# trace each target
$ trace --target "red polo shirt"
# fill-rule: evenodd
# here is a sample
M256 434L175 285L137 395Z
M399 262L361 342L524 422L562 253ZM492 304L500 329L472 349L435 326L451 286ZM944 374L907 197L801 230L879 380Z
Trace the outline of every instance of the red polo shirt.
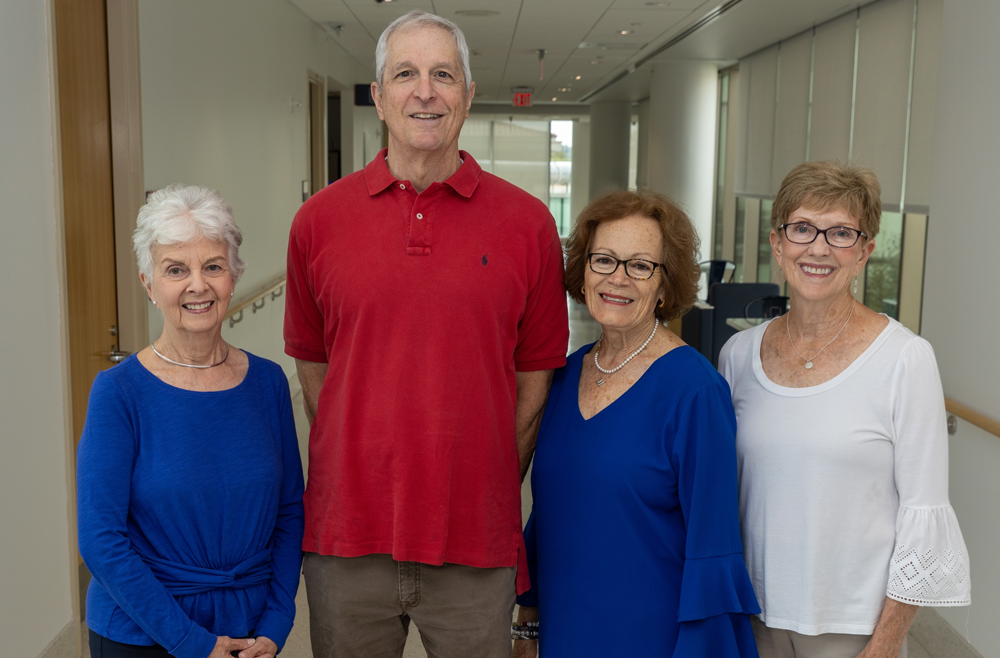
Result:
M447 562L479 567L519 566L519 591L528 581L521 528L519 463L515 436L516 372L552 369L564 365L568 331L561 245L546 205L518 188L484 171L465 151L461 168L444 183L435 183L418 195L408 181L397 181L388 170L384 149L365 169L337 181L309 199L295 216L289 242L285 327L286 353L295 358L329 364L310 438L304 550L345 557L382 553L400 560L439 565Z

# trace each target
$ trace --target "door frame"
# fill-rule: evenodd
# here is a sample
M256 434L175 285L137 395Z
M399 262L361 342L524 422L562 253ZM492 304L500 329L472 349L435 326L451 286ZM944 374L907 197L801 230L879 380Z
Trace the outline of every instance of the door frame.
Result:
M132 244L138 211L145 202L142 142L138 0L106 0L107 16L109 83L111 118L113 195L114 211L116 273L118 305L119 349L135 353L149 345L148 298L139 279Z

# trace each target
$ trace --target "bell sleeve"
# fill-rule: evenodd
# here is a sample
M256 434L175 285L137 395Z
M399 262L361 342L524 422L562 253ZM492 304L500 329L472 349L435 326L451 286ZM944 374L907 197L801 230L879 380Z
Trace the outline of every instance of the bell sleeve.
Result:
M926 340L916 336L902 351L895 375L891 400L894 446L894 473L899 502L895 531L895 544L889 567L887 596L903 603L925 606L962 606L971 604L971 589L969 555L954 511L948 498L948 438L944 395L933 349Z
M719 375L693 394L685 416L679 418L672 456L673 465L678 478L678 493L686 528L685 554L678 612L679 631L674 656L678 658L693 656L712 656L716 658L756 658L757 653L749 616L760 611L743 559L739 525L735 439L736 422L728 386Z

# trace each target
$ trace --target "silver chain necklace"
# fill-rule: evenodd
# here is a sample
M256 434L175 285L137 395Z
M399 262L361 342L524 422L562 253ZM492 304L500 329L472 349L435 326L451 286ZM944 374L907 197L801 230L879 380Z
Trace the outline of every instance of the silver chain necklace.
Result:
M801 355L795 347L794 343L792 340L790 332L788 317L786 315L786 332L787 332L790 344L797 355L805 361L804 368L808 370L813 367L813 360L827 347L835 341L846 327L852 317L854 308L856 305L856 301L854 301L847 320L832 340L825 345L809 359Z
M655 320L653 331L643 344L623 361L620 365L612 369L605 369L599 365L598 358L600 352L600 348L594 353L594 362L597 369L602 373L610 375L621 369L626 365L636 356L644 350L656 334L659 324L659 320ZM599 378L596 382L597 386L602 386L605 382L604 378ZM600 344L603 340L603 333L598 342Z
M151 344L150 346L154 353L163 360L175 365L183 367L199 369L205 369L219 366L225 362L229 353L229 345L227 344L226 352L222 359L217 363L205 365L201 365L187 364L175 361L163 355L156 349L155 344Z

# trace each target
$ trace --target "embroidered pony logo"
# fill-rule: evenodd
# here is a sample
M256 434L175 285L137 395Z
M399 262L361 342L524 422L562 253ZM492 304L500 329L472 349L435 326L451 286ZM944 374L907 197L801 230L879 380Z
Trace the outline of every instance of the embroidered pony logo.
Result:
M485 254L482 256L482 260L481 262L484 267L487 266L488 262L487 258L487 254Z

